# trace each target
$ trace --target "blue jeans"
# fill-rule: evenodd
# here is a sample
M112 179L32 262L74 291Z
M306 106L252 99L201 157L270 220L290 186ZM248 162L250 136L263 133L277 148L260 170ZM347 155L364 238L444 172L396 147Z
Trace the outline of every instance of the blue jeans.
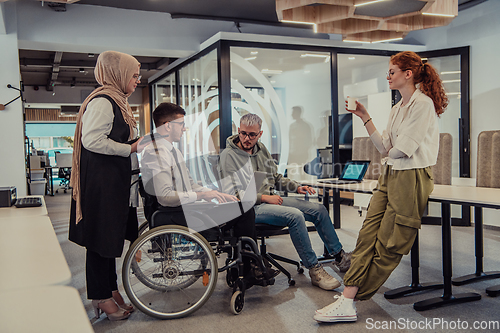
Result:
M283 204L279 205L263 203L255 206L255 212L256 214L255 223L261 223L278 226L288 226L290 236L297 252L305 267L308 269L314 266L318 263L317 257L312 247L305 222L306 220L313 223L329 254L335 255L342 250L342 245L339 240L332 222L326 209L322 204L315 203L299 199L283 197Z

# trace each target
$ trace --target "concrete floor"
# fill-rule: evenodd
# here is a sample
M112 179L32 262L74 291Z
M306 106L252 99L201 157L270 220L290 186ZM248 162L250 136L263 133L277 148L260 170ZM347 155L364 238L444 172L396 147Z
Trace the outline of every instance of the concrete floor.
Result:
M390 289L408 285L411 281L410 257L406 255L400 264L376 295L371 300L357 303L358 321L353 323L321 324L312 319L315 310L333 302L333 296L343 291L343 286L334 291L324 291L311 285L308 273L298 274L292 266L285 264L296 281L296 285L290 288L284 275L277 275L275 285L263 288L256 286L246 292L244 310L238 315L233 315L228 307L233 289L227 287L224 273L219 274L219 279L214 292L208 301L200 310L185 318L163 321L150 317L139 311L134 312L128 320L113 323L103 316L93 325L95 332L213 332L333 332L357 332L372 331L387 326L389 332L423 331L434 332L449 332L462 331L466 324L468 331L500 332L500 298L487 297L485 290L488 286L500 284L500 280L488 280L453 288L454 293L477 292L483 297L480 301L455 305L421 312L413 310L413 303L427 298L441 296L442 289L393 300L384 299L383 293ZM85 280L85 249L67 240L70 194L59 193L52 197L45 197L50 217L72 274L71 285L79 291L90 320L94 316L90 301L86 299ZM441 244L441 226L423 225L420 234L420 282L442 281ZM475 272L473 227L453 227L453 277ZM342 206L341 211L342 228L336 231L347 252L353 250L363 219L353 207ZM500 232L496 230L484 230L484 266L487 271L500 270ZM294 258L298 258L288 234L268 239L268 251ZM316 232L310 232L310 238L317 253L322 254L323 245ZM326 265L326 269L337 278L342 279L330 265ZM121 294L126 296L121 285L121 274L118 270ZM473 329L474 325L482 325L487 329ZM140 221L145 219L139 210ZM122 267L120 258L116 267ZM125 243L124 255L128 247ZM491 325L497 325L495 330Z

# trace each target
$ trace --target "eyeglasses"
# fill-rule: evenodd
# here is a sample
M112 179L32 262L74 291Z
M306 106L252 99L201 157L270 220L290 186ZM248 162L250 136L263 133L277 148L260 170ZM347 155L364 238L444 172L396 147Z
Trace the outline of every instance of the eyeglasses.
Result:
M393 75L399 71L403 71L401 70L396 71L392 70L390 70L386 73L386 77L387 77L391 78Z
M259 135L259 133L251 132L248 133L243 131L241 131L240 130L239 135L241 135L243 139L244 138L247 136L251 139L253 140L254 139Z
M182 128L185 127L185 122L184 121L180 122L170 121L170 123L172 123L179 124Z
M133 74L133 79L137 82L139 82L141 80L142 76L143 75L139 75L135 74L134 76Z

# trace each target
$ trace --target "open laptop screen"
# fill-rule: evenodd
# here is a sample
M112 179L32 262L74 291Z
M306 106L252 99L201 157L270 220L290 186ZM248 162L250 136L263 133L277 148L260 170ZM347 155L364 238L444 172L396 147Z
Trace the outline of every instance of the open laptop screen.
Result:
M348 161L345 166L341 175L338 180L343 180L360 181L362 180L367 170L370 163L370 161Z

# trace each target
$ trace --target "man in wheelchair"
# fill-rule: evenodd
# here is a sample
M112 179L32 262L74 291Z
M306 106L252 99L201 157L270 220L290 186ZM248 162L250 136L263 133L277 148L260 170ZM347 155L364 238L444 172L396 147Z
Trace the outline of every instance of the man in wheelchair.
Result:
M187 227L199 233L212 244L218 244L216 255L225 252L229 255L226 265L232 260L238 263L228 270L228 282L239 283L238 287L243 291L254 285L266 286L274 283L274 277L280 272L271 268L268 263L264 263L258 249L256 242L254 202L241 202L234 196L209 189L198 184L191 177L181 152L173 146L173 142L179 142L185 130L184 121L185 111L180 107L171 103L162 103L153 111L153 117L157 132L151 139L151 143L144 149L141 161L141 168L145 214L150 224L150 229L160 226L171 225L177 225ZM225 241L229 241L229 245L225 245Z

